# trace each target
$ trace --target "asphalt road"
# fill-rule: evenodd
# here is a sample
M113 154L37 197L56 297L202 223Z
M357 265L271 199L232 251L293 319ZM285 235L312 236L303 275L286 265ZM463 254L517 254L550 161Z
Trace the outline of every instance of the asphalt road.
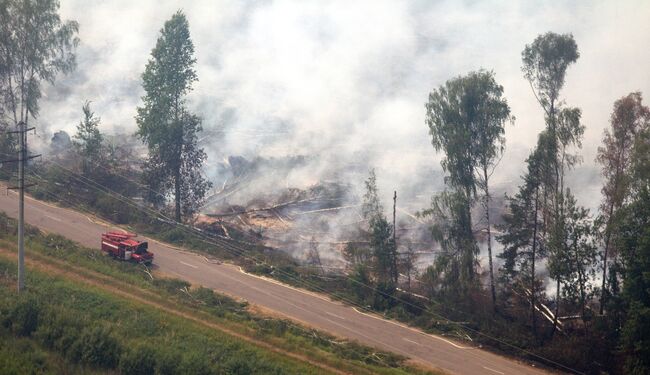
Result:
M291 287L272 280L244 273L236 266L224 264L211 263L203 256L179 250L154 240L149 240L149 249L156 254L154 262L161 272L234 296L302 323L364 344L407 356L420 363L452 373L463 374L541 374L545 372L522 363L458 342L441 337L424 333L415 329L371 315L359 312L353 308L331 300L327 297ZM100 248L100 234L108 230L108 226L83 214L28 198L25 205L27 222L45 231L62 235L88 247ZM0 210L13 217L17 217L17 194L10 190L7 195L0 195ZM29 258L29 248L25 254Z

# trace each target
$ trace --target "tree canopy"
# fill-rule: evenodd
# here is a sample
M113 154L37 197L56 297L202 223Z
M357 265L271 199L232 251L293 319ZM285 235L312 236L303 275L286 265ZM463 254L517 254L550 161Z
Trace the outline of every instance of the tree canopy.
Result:
M201 119L187 109L185 96L190 92L197 77L194 67L196 60L194 56L194 47L190 37L188 21L182 12L178 11L165 23L142 76L144 90L143 105L138 108L136 119L138 126L137 134L149 148L149 157L145 165L144 180L151 189L147 199L156 204L164 203L165 197L160 194L172 193L175 202L174 216L177 221L181 221L182 216L189 217L200 208L201 203L211 184L202 177L201 168L207 154L197 145L197 134L202 130Z

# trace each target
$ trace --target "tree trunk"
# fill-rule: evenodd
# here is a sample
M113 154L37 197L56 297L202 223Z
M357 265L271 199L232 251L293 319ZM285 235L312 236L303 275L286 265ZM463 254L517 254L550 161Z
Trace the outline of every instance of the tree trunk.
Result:
M180 166L176 168L174 179L175 195L175 219L177 222L181 222L181 181Z
M397 267L397 254L396 231L396 205L397 193L395 190L393 200L394 201L393 208L393 237L392 260L392 268L393 276L392 274L394 284L397 286L398 279L399 273Z
M496 302L496 294L494 280L493 263L491 241L491 226L489 208L490 197L489 192L488 177L487 168L485 165L483 168L485 188L485 198L484 205L486 218L488 255L489 261L489 267L490 283L493 311L495 314L497 309Z
M539 187L535 187L535 209L534 216L533 239L531 261L531 313L532 329L534 337L537 338L536 321L535 306L536 302L535 297L535 260L536 256L537 234L538 217L539 201Z
M610 243L611 235L611 228L610 228L612 221L613 209L614 203L612 202L609 208L609 213L606 228L605 245L603 255L603 268L602 285L600 302L599 313L602 316L604 312L604 306L606 302L606 298L607 294L606 289L607 265L609 247Z
M553 326L550 338L552 339L557 327L558 318L560 301L560 297L561 285L559 277L557 280L556 289L556 304L553 322Z
M586 303L585 282L585 278L583 274L582 269L579 269L578 273L579 273L580 296L581 302L580 301L581 306L581 312L583 323L585 336L587 335L588 329L586 319ZM576 261L579 262L578 258Z
M471 201L471 189L467 187L466 192L466 217L468 222L466 223L467 229L466 227L467 235L467 240L473 241L474 237L472 229ZM466 260L467 262L466 266L467 266L468 279L470 282L470 284L473 284L474 278L474 251L473 247L468 247L470 248L464 250L469 252L469 254L466 254L467 258Z

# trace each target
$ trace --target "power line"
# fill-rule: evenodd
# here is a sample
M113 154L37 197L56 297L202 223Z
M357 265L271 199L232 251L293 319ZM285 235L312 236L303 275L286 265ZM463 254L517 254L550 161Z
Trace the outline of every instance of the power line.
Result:
M429 309L413 304L398 297L386 293L352 278L345 276L347 280L373 291L385 297L402 303L453 325L507 346L541 360L575 373L581 373L569 367L492 336L466 326L459 322L453 321ZM265 264L289 279L318 291L328 294L328 291L316 284L310 283L309 281L297 278L293 275L275 267L262 260L244 253L248 250L229 244L220 236L214 239L220 242L218 243L212 242L205 237L212 237L199 229L178 223L174 221L170 221L167 223L178 226L187 231L195 230L191 233L203 238L203 242L216 246L220 246L233 254L255 262L259 264ZM144 212L146 208L134 203L128 198L101 185L91 179L87 178L64 167L57 163L51 162L72 175L79 176L74 178L90 187L115 196L116 195L120 197L119 199ZM342 297L341 300L361 309L368 312L374 312L374 311L351 300ZM166 217L162 214L154 210L146 209L149 211L161 216ZM87 180L100 187L93 186L81 179Z
M268 266L289 279L306 286L329 295L328 291L316 284L310 283L309 281L297 278L293 275L269 264L265 261L250 255L244 254L247 250L229 242L237 240L223 238L220 236L209 234L195 227L182 224L172 220L159 212L142 206L134 202L129 198L122 195L106 187L87 177L81 175L53 161L47 161L66 171L74 178L78 181L96 190L98 190L110 195L119 197L118 199L135 208L150 215L157 215L166 219L167 223L178 227L201 238L204 243L222 247L225 250L237 256ZM427 307L424 308L402 299L391 294L388 294L371 286L345 275L346 280L366 288L385 297L409 306L433 317L439 319L480 336L484 337L521 352L542 361L575 373L582 374L577 370L547 358L488 334L466 326L459 322L453 321L431 310ZM353 301L344 297L341 300L370 313L374 311ZM213 242L205 238L209 238L218 242ZM91 181L86 183L84 180Z
M52 199L62 201L68 204L72 207L75 207L80 210L90 215L94 215L94 213L88 209L80 205L76 205L70 201L66 199L52 193L46 190L42 192L52 198ZM305 334L313 335L313 329L309 329L294 323L290 321L286 321L286 323ZM31 172L32 175L46 183L50 183L51 182L45 179L35 172ZM385 361L380 357L375 358L386 365Z
M2 163L18 163L18 186L7 188L18 190L19 194L18 223L18 269L17 288L18 292L22 292L25 287L24 247L24 193L26 188L33 185L25 185L25 165L26 161L41 156L39 155L27 155L27 140L26 136L27 132L35 129L34 127L26 128L26 124L22 121L17 124L17 130L4 132L6 134L17 134L19 138L19 146L17 159L10 159L2 161Z

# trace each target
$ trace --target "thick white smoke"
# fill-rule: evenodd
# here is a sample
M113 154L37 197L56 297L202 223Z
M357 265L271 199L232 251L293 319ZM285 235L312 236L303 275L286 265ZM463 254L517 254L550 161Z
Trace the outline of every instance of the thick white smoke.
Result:
M650 25L647 21L650 3L644 1L600 2L564 1L560 2L440 1L313 1L113 1L63 0L61 6L62 17L80 21L79 70L48 89L42 103L41 132L45 138L60 128L73 133L84 100L91 100L106 132L133 132L135 109L141 97L140 77L163 22L180 8L187 14L196 51L199 81L189 99L190 106L203 117L207 136L203 143L209 155L208 176L218 180L216 165L230 155L277 157L306 154L313 163L292 175L296 185L311 182L354 163L349 183L361 187L364 176L357 172L377 167L380 187L388 207L392 191L417 186L426 196L441 185L439 159L430 146L428 131L424 124L424 104L430 91L452 77L482 68L494 70L518 121L507 129L507 152L494 178L498 190L514 191L522 172L523 162L543 125L543 116L520 70L522 48L542 32L573 32L582 55L577 64L570 68L563 96L568 104L582 108L587 127L583 152L585 163L574 173L575 191L583 205L596 208L599 197L599 180L593 159L614 100L632 91L640 90L650 97Z

